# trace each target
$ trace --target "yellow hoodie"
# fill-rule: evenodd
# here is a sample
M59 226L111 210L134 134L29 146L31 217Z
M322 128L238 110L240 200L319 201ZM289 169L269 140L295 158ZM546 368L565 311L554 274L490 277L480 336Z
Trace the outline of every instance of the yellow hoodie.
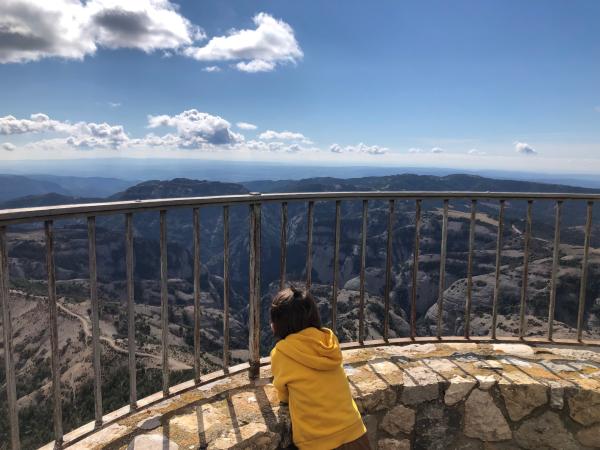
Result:
M326 328L319 329L311 327L288 336L277 343L271 354L272 373L274 377L273 383L277 390L280 401L289 403L294 444L301 450L331 450L361 437L366 431L356 404L352 398L348 381L342 366L342 356L338 341L333 332Z

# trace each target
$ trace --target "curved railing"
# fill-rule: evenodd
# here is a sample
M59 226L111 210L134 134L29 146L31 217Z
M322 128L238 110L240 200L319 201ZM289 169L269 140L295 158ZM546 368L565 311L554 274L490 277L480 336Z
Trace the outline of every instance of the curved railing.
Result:
M94 383L95 426L89 428L87 434L137 409L184 390L234 373L247 370L251 379L258 377L260 366L269 360L260 358L260 291L261 205L269 202L281 204L281 233L280 286L286 283L288 211L288 202L308 202L308 225L306 271L306 286L311 287L314 202L335 202L334 271L331 305L332 328L336 328L336 305L339 286L339 265L341 202L362 200L362 217L360 251L360 286L357 342L343 343L344 348L360 346L430 341L497 341L558 342L568 344L599 344L582 338L593 206L600 198L600 194L475 192L334 192L267 194L252 193L244 195L128 201L6 210L0 210L0 285L9 423L12 449L20 448L15 374L9 301L9 285L7 227L16 224L44 222L45 234L50 333L54 434L57 445L68 445L75 441L63 439L57 317L57 303L54 256L54 220L81 218L87 219ZM126 252L129 384L129 408L105 415L102 407L99 314L96 261L96 216L124 215ZM136 353L135 330L133 220L134 214L157 210L160 215L160 273L163 395L138 401L136 390ZM193 210L194 286L194 379L175 387L170 387L168 327L167 252L167 211L187 207ZM200 210L209 207L221 206L223 211L224 255L224 321L223 371L201 377L200 325ZM557 274L560 262L559 246L562 207L565 201L585 202L587 206L581 283L577 320L577 339L553 339L553 323L555 312ZM229 206L249 205L249 363L229 368ZM533 202L540 200L555 202L555 221L547 337L526 338L525 316ZM514 336L496 336L503 237L505 204L513 199L528 202L524 236L523 278L519 310L519 334ZM464 326L464 336L444 336L442 327L445 283L449 206L452 200L470 200L470 222ZM470 336L470 327L473 285L473 260L478 201L498 203L498 230L496 246L495 279L490 335L483 337ZM389 338L389 329L394 213L396 200L415 201L415 232L410 299L410 336L406 338ZM417 292L420 241L421 209L423 200L443 201L436 335L422 337L416 335ZM385 279L383 339L378 341L365 341L365 283L368 207L370 200L388 201L388 209Z

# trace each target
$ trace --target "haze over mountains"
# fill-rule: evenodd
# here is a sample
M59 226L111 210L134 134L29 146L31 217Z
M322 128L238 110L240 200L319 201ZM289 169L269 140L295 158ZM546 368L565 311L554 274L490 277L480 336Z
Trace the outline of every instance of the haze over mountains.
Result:
M374 160L373 164L316 164L309 161L305 164L296 162L292 165L280 162L267 162L199 159L153 158L95 158L92 165L85 159L59 160L3 160L0 165L0 173L33 177L53 175L90 178L105 177L117 178L131 184L150 179L165 180L177 178L202 179L225 182L245 182L257 180L296 180L317 177L327 177L350 178L393 175L401 173L440 176L455 174L481 175L490 178L541 182L593 188L600 188L600 178L594 174L584 173L546 173L538 171L533 163L515 167L513 171L501 170L472 170L419 166L415 164L402 166L377 164ZM122 186L111 192L71 192L74 196L104 196L124 189L128 186Z
M135 183L133 182L115 178L93 177L84 177L49 175L44 174L20 175L0 174L0 201L5 201L21 197L42 195L47 194L56 194L75 197L105 197L125 189Z
M144 181L102 196L88 190L89 198L73 187L86 185L85 177L68 184L60 178L39 180L26 177L25 182L53 183L62 190L13 198L0 203L0 209L83 202L236 194L252 191L273 192L392 190L547 192L600 192L586 188L456 174L443 176L407 174L353 178L320 177L297 180L224 182L180 178ZM15 355L25 449L51 440L51 424L41 419L51 414L48 328L35 325L47 322L47 295L43 224L11 226L8 234ZM90 340L87 225L82 219L55 222L61 374L67 430L92 419L94 405L81 399L91 399L92 379ZM127 330L124 231L122 215L97 218L98 280L101 314L103 389L106 410L113 410L127 402ZM160 390L160 271L158 213L151 212L134 215L135 284L138 391L141 396ZM193 283L192 218L190 209L177 209L168 213L169 323L172 384L190 377L192 364ZM219 206L201 209L201 301L202 305L201 344L205 372L217 369L221 362L223 338L223 214ZM361 227L361 201L342 202L337 334L345 341L357 339ZM555 328L557 337L573 336L576 319L585 215L584 202L565 202ZM248 206L230 207L230 265L231 287L230 310L231 359L233 364L247 359L248 326ZM534 336L546 333L554 212L552 201L535 202L527 309L527 335ZM450 335L463 334L470 200L452 200L450 211L443 332ZM423 201L418 281L417 327L419 336L436 332L441 224L441 201ZM498 334L514 334L517 329L523 257L523 236L526 201L509 201L506 209L498 327ZM471 333L476 336L490 333L491 294L494 284L497 201L478 202ZM394 231L390 335L407 337L415 224L414 201L397 201ZM379 338L382 332L385 253L387 234L387 201L371 201L368 213L366 272L366 339ZM330 325L333 270L333 229L335 209L333 202L315 203L312 286L325 324ZM280 205L264 204L262 212L261 291L261 352L267 354L273 343L267 319L269 301L279 284L279 261ZM289 203L287 279L301 287L306 277L306 203ZM585 307L585 336L600 336L600 270L600 221L594 220L589 281ZM0 400L0 442L7 430ZM89 181L109 190L110 181ZM0 384L4 382L3 365L0 369Z

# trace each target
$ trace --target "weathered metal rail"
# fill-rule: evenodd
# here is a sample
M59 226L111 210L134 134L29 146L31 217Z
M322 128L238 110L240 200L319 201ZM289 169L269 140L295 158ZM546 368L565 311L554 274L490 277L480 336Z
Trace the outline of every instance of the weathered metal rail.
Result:
M160 219L160 282L161 302L163 398L231 373L247 370L251 379L258 378L260 366L268 361L260 358L260 293L261 204L276 203L281 204L280 269L280 286L284 287L287 274L288 206L289 202L307 202L307 234L306 285L309 290L312 283L313 226L315 202L335 202L332 308L331 321L335 330L337 321L337 298L339 287L339 255L341 235L341 204L345 201L362 201L359 305L357 342L344 343L344 348L382 344L397 345L413 342L470 340L476 342L521 341L533 343L559 342L565 344L584 345L590 343L583 340L583 320L587 280L593 204L600 199L598 194L575 194L463 192L370 192L347 192L264 194L130 201L5 210L0 211L0 301L2 313L7 399L11 448L20 449L20 441L9 293L7 227L16 224L44 222L45 231L51 349L51 369L54 435L57 446L66 446L74 442L71 438L63 442L62 403L60 385L60 357L58 345L57 307L54 255L54 221L81 218L87 219L88 236L95 422L88 434L126 414L151 403L147 398L138 402L136 388L133 215L141 212L158 211ZM125 215L125 254L127 289L129 396L129 405L127 411L105 414L102 408L99 319L101 306L98 296L96 261L96 217L106 215ZM168 211L179 208L190 208L193 214L194 348L194 379L176 387L170 387L168 332L169 321L168 294L167 222ZM201 287L200 282L200 216L202 207L223 206L224 273L223 368L220 373L201 377L200 330ZM556 303L556 281L560 260L559 256L561 213L564 201L586 201L587 205L583 260L578 309L576 340L553 340L553 325ZM549 304L549 322L547 338L526 338L525 315L533 201L555 201L556 213ZM249 205L249 363L230 368L229 329L229 207L238 205ZM505 203L510 200L527 200L527 213L524 237L523 283L521 290L518 336L498 337L496 333L504 223ZM471 201L467 275L467 288L464 337L443 336L443 310L445 282L449 207L451 200ZM471 337L470 329L473 283L473 262L478 201L499 201L495 270L495 282L490 335L486 337ZM436 336L418 337L416 331L416 321L419 255L421 240L421 209L423 200L443 201ZM414 243L410 300L410 337L389 339L390 302L395 204L399 200L415 201ZM388 212L385 275L383 341L365 341L365 282L369 201L388 201Z

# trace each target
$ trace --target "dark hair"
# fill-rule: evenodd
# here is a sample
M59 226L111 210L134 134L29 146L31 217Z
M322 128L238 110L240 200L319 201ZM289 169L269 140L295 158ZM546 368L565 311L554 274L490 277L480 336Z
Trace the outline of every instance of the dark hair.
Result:
M308 292L291 287L279 291L274 297L272 301L270 313L273 330L275 337L279 339L283 339L289 335L303 330L309 327L322 328L321 321L317 306L313 296Z

